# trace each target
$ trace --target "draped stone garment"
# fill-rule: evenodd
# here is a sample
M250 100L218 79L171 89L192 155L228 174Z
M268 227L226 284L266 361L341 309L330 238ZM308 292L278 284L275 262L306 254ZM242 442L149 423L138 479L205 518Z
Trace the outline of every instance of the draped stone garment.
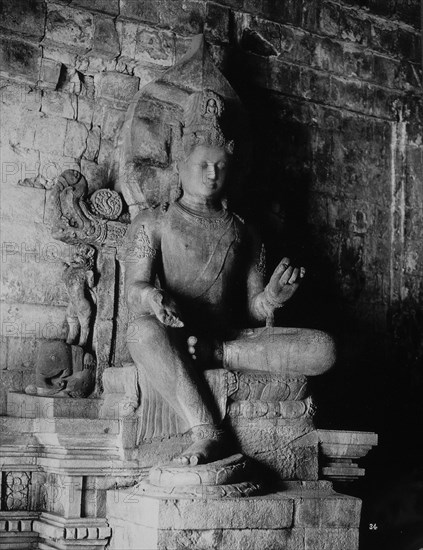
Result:
M195 215L177 203L171 205L161 222L160 249L161 266L157 269L161 285L175 300L181 311L181 315L186 325L194 327L199 332L224 338L234 326L240 326L242 317L246 318L248 299L248 272L254 262L252 256L252 237L244 223L235 215L225 210L220 218L206 218Z

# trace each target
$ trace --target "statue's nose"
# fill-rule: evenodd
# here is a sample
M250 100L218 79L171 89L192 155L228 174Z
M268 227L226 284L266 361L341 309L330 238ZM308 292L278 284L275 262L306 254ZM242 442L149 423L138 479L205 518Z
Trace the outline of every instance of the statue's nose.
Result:
M212 180L216 179L216 169L215 165L210 163L210 164L207 165L207 178Z

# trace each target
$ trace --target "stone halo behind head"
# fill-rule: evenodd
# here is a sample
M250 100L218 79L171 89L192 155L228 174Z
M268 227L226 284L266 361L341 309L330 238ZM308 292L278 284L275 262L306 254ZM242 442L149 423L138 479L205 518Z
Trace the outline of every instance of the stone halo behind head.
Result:
M193 38L190 50L179 62L140 90L134 97L128 110L117 145L117 169L118 179L115 188L123 194L132 218L142 209L166 206L179 198L180 190L176 163L186 158L185 151L202 140L206 143L222 143L229 153L235 144L234 161L235 168L231 177L231 189L237 188L245 179L248 173L251 156L251 134L248 117L235 91L211 59L202 35ZM198 103L204 113L199 118L194 105ZM193 111L190 119L185 119L188 106ZM203 131L192 131L197 123L203 127Z

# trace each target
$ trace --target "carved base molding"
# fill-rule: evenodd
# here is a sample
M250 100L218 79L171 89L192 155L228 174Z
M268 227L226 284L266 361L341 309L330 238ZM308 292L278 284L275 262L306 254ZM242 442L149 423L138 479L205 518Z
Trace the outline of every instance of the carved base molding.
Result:
M11 393L8 402L8 416L0 417L1 431L0 460L1 472L0 548L21 550L32 548L66 550L105 548L113 529L111 549L143 548L125 542L127 536L139 537L141 526L145 531L144 548L176 548L180 547L214 549L263 547L260 536L274 545L290 549L287 540L299 540L301 544L291 548L320 550L318 540L333 539L332 549L356 550L356 523L359 517L359 501L334 493L329 482L317 479L352 480L365 473L356 463L377 443L377 435L370 433L320 430L298 423L298 419L234 417L230 425L242 444L243 453L253 459L254 480L264 481L264 493L282 491L268 496L250 496L257 487L247 487L242 498L237 498L238 485L249 481L250 477L228 480L226 488L234 487L236 491L217 500L197 491L195 500L205 517L215 518L216 523L207 528L194 521L198 514L190 509L184 498L171 498L162 487L163 496L147 494L145 481L149 469L165 452L180 451L188 444L187 436L176 436L163 440L137 443L139 417L135 415L98 418L101 400L46 397ZM294 524L289 527L268 523L276 515L276 507L302 509L305 517L304 498L308 499L313 525ZM156 510L156 523L162 521L161 514L183 500L182 515L173 529L137 523L142 509ZM234 522L244 510L250 520L246 525L230 530L225 528L220 505ZM282 481L284 471L288 475L308 481ZM209 466L200 468L200 475L211 475ZM129 524L125 510L136 518ZM344 524L345 514L352 517L352 523ZM248 530L254 544L244 539ZM175 472L166 470L166 479ZM290 445L281 446L281 441L289 441ZM177 527L184 520L192 522ZM213 487L209 496L216 497Z
M38 534L33 527L34 521L38 518L39 514L35 512L6 512L0 511L0 548L15 550L27 550L31 548L36 548L36 544L38 540Z
M74 550L85 548L103 550L107 544L111 535L111 529L106 519L96 518L87 518L67 519L46 513L41 513L39 519L34 522L34 529L39 535L39 543L38 548L41 550L53 549Z
M61 550L94 549L103 550L107 544L111 535L111 529L106 519L96 518L84 518L66 519L53 514L41 512L33 512L29 513L13 511L9 512L0 512L0 548L18 550L27 550L31 548L43 550L52 549Z
M361 503L359 499L333 492L331 482L287 482L283 491L264 496L224 499L218 500L182 498L165 498L145 497L136 487L107 494L107 515L113 534L110 543L110 550L149 550L189 548L200 548L204 550L224 550L270 548L281 548L288 550L357 550Z
M99 405L98 400L44 397L11 393L8 408L9 416L0 417L1 429L0 461L1 475L0 548L20 549L93 550L106 548L111 532L106 517L106 493L118 486L132 486L140 475L140 469L137 462L122 458L126 441L126 423L118 420L96 418ZM134 436L131 441L132 447L135 440Z
M378 439L376 434L371 432L361 432L330 430L318 430L318 435L320 444L321 460L321 474L325 479L329 479L337 481L352 481L365 475L365 468L358 468L358 461L366 455L377 443Z

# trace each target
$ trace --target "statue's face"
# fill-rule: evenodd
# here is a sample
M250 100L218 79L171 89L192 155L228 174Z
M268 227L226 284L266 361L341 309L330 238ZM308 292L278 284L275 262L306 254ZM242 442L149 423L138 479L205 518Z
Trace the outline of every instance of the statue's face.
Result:
M205 198L210 198L219 197L222 193L225 186L225 181L230 158L228 154L223 148L201 145L196 147L185 161L179 164L179 172L184 192L189 195Z

